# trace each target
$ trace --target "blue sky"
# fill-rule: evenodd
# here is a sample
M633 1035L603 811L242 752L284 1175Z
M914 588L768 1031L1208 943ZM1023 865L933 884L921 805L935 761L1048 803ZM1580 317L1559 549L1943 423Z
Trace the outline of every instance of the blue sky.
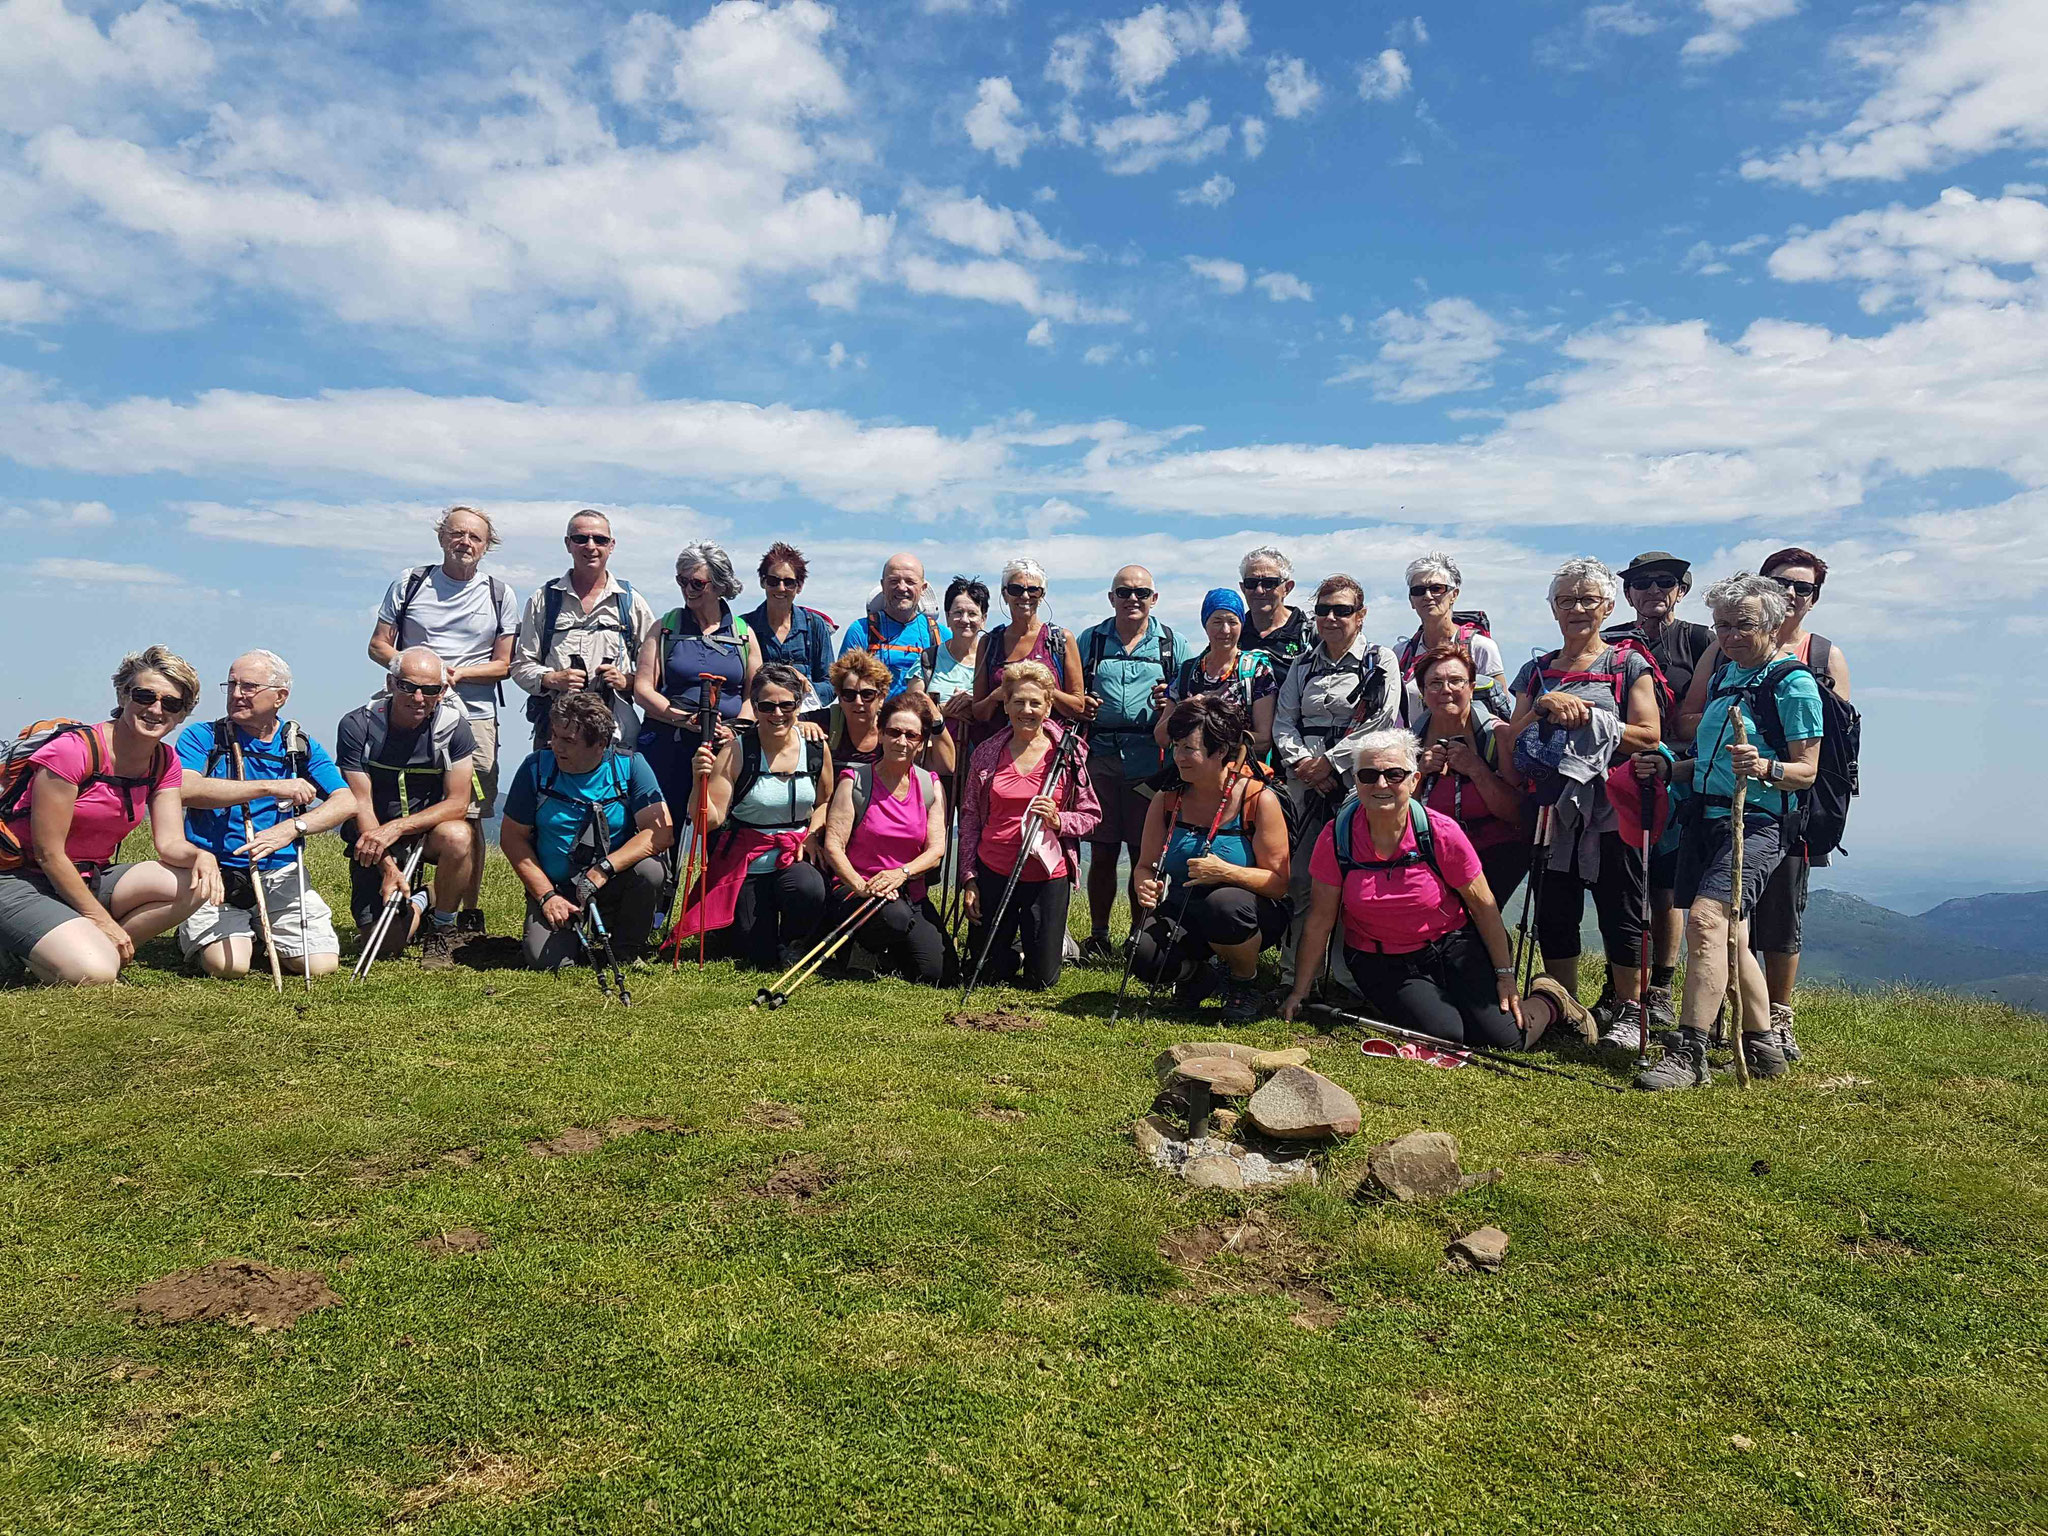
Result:
M772 536L800 542L815 568L809 599L843 620L892 548L917 548L938 578L1030 549L1050 568L1057 617L1092 622L1118 563L1150 563L1177 626L1254 543L1287 547L1305 576L1346 569L1365 583L1375 635L1405 632L1400 567L1424 548L1451 548L1513 658L1545 638L1542 574L1563 555L1677 548L1711 580L1788 541L1820 548L1836 568L1815 624L1850 650L1866 718L1866 793L1832 884L1912 908L1957 892L2048 883L2048 832L2012 807L2044 748L2037 653L2048 623L2048 18L2036 0L1847 7L1790 0L1661 0L1498 6L1127 5L1064 9L965 0L688 6L0 0L0 500L14 714L91 711L121 650L162 639L216 678L239 649L268 644L299 670L295 710L322 731L376 682L362 648L382 585L433 550L427 527L451 500L486 505L509 535L494 568L523 591L561 566L560 523L585 503L614 512L623 573L664 601L677 543L717 537L748 567Z

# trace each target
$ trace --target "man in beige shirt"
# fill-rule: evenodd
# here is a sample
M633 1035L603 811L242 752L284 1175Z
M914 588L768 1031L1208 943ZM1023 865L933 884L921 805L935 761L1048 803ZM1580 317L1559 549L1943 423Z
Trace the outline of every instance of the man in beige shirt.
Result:
M601 689L614 715L619 745L633 751L641 724L633 702L632 682L640 647L657 626L657 614L629 584L612 578L607 567L616 545L607 516L588 508L571 517L564 540L572 563L566 575L545 582L527 602L514 647L510 677L529 696L527 714L534 727L534 750L549 744L548 711L554 696L587 689Z

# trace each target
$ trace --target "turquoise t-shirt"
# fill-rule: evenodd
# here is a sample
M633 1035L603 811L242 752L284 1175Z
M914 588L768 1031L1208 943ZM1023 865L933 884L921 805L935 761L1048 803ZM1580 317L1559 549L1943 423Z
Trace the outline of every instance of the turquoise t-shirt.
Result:
M1695 788L1709 797L1732 798L1736 782L1729 754L1735 735L1730 713L1739 703L1750 743L1767 758L1774 755L1771 745L1765 741L1746 697L1721 690L1752 685L1770 665L1740 670L1731 664L1724 665L1716 675L1695 737L1700 759L1708 768L1703 782L1695 771ZM1774 685L1779 717L1789 743L1819 738L1824 734L1824 718L1818 685L1810 672L1790 666ZM1786 792L1751 779L1746 794L1747 809L1782 816L1788 799ZM1726 818L1730 808L1710 803L1706 814Z
M590 802L602 802L607 851L618 849L630 836L632 821L644 809L663 802L654 771L642 755L611 752L591 771L578 775L561 772L551 751L544 749L527 758L512 781L504 806L504 818L534 828L535 858L551 881L560 881L569 875L574 846L587 818Z
M1193 654L1177 633L1161 652L1169 630L1151 616L1134 646L1127 650L1117 635L1114 618L1100 622L1077 637L1086 675L1092 671L1092 692L1103 701L1090 732L1090 753L1118 756L1127 779L1142 779L1157 773L1166 759L1151 734L1159 713L1151 704L1152 689L1161 683L1172 684L1184 662Z

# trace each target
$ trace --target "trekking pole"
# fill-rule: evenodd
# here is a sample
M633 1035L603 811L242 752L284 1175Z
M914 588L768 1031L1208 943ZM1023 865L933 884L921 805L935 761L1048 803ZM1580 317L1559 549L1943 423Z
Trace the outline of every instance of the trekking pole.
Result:
M1532 843L1532 862L1525 887L1515 951L1519 990L1526 994L1534 973L1533 963L1524 972L1524 955L1534 953L1529 944L1531 913L1541 868L1546 864L1551 832L1552 806L1539 807Z
M257 862L251 858L248 863L260 929L266 952L276 994L281 996L283 992L281 964L268 911L262 872ZM237 782L246 782L244 759L239 740L231 724L229 747ZM249 802L245 801L241 805L246 857L248 844L255 834Z
M370 940L363 948L352 974L352 981L359 982L365 979L400 908L410 897L412 883L424 854L424 840L416 843L403 868L401 888L388 897L371 934Z
M996 909L986 921L986 933L982 952L963 991L961 1005L965 1007L980 979L999 936L1001 921L1014 896L1033 845L1035 831L1027 815L1023 828L1018 857L1008 877ZM1057 794L1062 772L1071 765L1072 749L1080 739L1080 732L1069 728L1062 737L1048 772L1043 793L1050 798Z
M1727 995L1730 1006L1734 1077L1739 1088L1748 1089L1750 1079L1743 1037L1745 1023L1741 965L1744 948L1740 934L1743 912L1744 823L1748 778L1737 776L1731 799L1731 911L1728 942L1729 977ZM1731 708L1734 744L1748 745L1747 731L1738 700Z
M835 940L865 919L868 903L879 903L879 898L868 897L809 951L790 967L773 983L757 989L753 1007L769 1006L772 997L784 991L790 981Z
M1653 807L1654 791L1650 783L1639 780L1644 888L1644 924L1640 950L1640 972L1638 986L1639 1037L1638 1050L1638 1067L1647 1067L1649 1060L1649 1028L1648 997L1653 949L1653 931L1655 924L1655 905L1650 881L1651 827L1654 817Z
M597 979L601 995L609 1002L606 974L606 965L610 968L612 985L616 986L620 1006L630 1006L631 1000L622 968L617 959L609 933L597 904L596 893L592 892L584 904L579 937ZM592 944L593 933L597 942Z
M1392 1039L1439 1048L1467 1055L1478 1065L1513 1079L1518 1071L1554 1076L1613 1092L1626 1094L1631 1091L1625 1086L1592 1078L1557 1067L1486 1047L1451 1041L1442 1037L1389 1024L1327 1004L1307 1003L1303 1009Z
M884 898L869 897L864 910L860 911L814 954L792 978L779 988L769 993L765 1006L774 1011L785 1005L791 996L802 984L810 979L849 942L865 923L882 909Z
M707 772L695 782L695 805L691 822L691 843L686 853L681 898L686 910L691 900L691 885L693 878L698 888L698 962L701 969L705 963L706 918L703 909L703 888L708 882L708 842L705 826L708 816L709 784L710 776ZM719 698L724 679L715 674L699 673L700 698L697 711L697 732L700 747L707 744L715 745ZM672 972L679 967L683 944L682 935L673 935Z
M300 916L302 951L302 979L306 993L312 992L311 953L306 939L307 885L304 836L294 838L298 909ZM309 756L303 734L295 722L286 726L286 764L289 777L306 779Z

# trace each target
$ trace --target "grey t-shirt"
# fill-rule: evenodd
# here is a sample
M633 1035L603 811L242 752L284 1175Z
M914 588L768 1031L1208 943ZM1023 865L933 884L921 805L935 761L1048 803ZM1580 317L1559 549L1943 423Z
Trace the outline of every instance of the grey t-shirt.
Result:
M517 633L521 608L509 584L480 572L465 582L455 581L438 565L431 568L414 595L395 643L400 650L424 644L450 666L470 666L489 661L498 637ZM455 689L470 719L489 719L496 715L496 683L465 680ZM389 588L377 612L377 622L395 624L405 594L419 568L414 567L402 572Z

